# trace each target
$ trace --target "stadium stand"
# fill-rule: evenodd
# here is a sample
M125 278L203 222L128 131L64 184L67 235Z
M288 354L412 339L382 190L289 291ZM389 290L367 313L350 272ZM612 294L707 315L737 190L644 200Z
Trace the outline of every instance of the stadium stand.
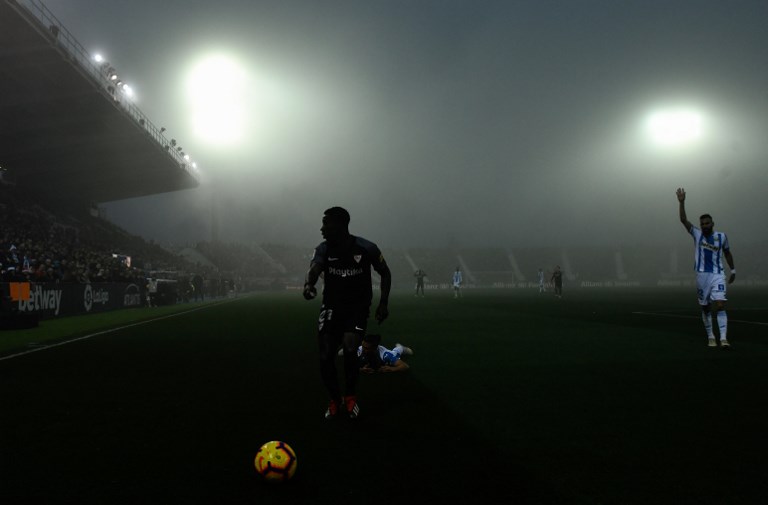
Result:
M659 248L645 247L638 245L621 247L619 250L624 263L627 276L630 279L657 279L660 275L667 277L681 274L672 271L671 264L671 252L669 248ZM688 270L683 270L686 275Z
M555 265L560 265L562 261L562 250L558 248L545 247L539 248L514 248L507 251L513 254L520 270L529 281L536 281L538 269L542 268L549 279L553 270Z
M0 92L0 162L4 181L35 189L39 197L68 195L84 204L109 201L196 187L199 183L196 171L175 144L174 139L169 140L129 98L117 84L119 80L115 69L98 63L40 0L1 0L0 5Z
M391 249L385 248L382 252L387 262L392 273L392 277L393 289L414 289L415 284L414 269L406 256L407 251L400 249ZM433 272L427 271L428 277L425 282L429 283L433 282L432 277ZM373 276L375 282L377 282L378 277L375 273Z
M471 275L470 278L480 285L492 285L496 283L508 283L515 282L515 276L507 254L502 248L488 248L486 249L470 249L461 252L461 256Z
M0 223L0 282L42 286L139 285L142 290L161 279L174 289L156 298L167 303L197 299L203 290L208 296L226 296L246 290L300 288L315 245L225 243L217 240L179 247L163 247L131 234L102 218L97 203L191 188L199 185L198 176L174 139L169 139L129 99L113 78L117 71L108 64L98 64L40 0L0 0ZM540 267L548 278L556 264L563 268L568 283L626 281L653 286L660 280L690 278L688 250L626 245L614 247L558 247L482 248L426 247L383 250L393 274L393 289L413 289L415 267L427 271L427 289L448 289L457 264L462 266L467 287L531 286ZM763 243L737 247L735 253L741 279L756 283L768 280L768 267L762 260Z
M313 252L313 246L301 247L283 244L267 243L260 246L274 261L279 263L283 268L285 284L288 286L294 286L299 287L303 286L304 278L309 266Z
M416 248L407 250L417 266L425 270L427 274L427 284L431 285L435 284L447 286L451 281L453 273L459 264L458 257L458 252L454 249L432 248ZM410 284L413 284L413 271L410 271Z
M560 264L567 279L578 281L584 280L589 281L597 281L614 280L618 278L615 257L613 248L609 247L600 248L594 247L576 247L572 248L568 248L563 255L567 260L561 260Z

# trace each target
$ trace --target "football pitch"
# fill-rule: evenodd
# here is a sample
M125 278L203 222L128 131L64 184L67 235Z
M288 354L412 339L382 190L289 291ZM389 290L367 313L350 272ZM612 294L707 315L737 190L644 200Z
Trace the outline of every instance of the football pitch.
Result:
M45 321L35 330L0 332L0 502L10 504L248 504L386 503L633 504L760 504L768 497L768 292L736 286L729 289L730 349L708 348L692 288L567 290L562 300L531 290L467 290L459 300L448 291L430 291L425 298L413 298L411 291L392 294L389 319L380 327L373 321L368 331L381 333L386 347L400 342L414 349L407 373L361 376L358 395L362 416L356 420L324 420L326 399L319 376L315 334L320 301L305 302L299 292L263 293L213 303L126 311L103 316ZM270 440L286 440L298 454L298 470L293 480L283 485L267 485L254 473L253 458L260 445Z

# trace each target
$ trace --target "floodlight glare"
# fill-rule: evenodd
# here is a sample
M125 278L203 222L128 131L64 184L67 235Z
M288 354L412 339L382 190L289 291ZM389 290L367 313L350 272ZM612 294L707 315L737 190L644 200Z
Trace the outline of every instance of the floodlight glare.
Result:
M192 120L195 133L204 140L216 144L234 144L244 136L247 116L244 105L248 95L247 84L248 76L243 66L230 56L215 53L199 61L188 75L186 83L187 98L192 112Z
M693 110L687 109L670 109L658 111L650 115L646 122L646 128L652 139L658 145L671 147L687 145L697 140L701 137L703 129L703 120L701 114Z
M104 59L101 54L98 54L98 53L94 55L93 59L98 63L102 63L104 60Z

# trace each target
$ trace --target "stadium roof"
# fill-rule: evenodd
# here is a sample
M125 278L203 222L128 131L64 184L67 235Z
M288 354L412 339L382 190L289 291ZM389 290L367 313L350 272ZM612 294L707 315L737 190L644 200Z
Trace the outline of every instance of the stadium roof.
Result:
M110 68L97 64L39 0L0 0L0 163L6 178L20 186L94 202L104 202L192 188L199 184L195 171L175 148L109 77Z

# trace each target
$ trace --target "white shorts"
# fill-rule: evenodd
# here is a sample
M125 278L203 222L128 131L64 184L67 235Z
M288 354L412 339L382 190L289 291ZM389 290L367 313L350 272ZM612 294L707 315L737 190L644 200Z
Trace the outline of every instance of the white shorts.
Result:
M708 273L700 273L697 273L697 291L698 303L703 306L707 305L712 301L719 300L726 301L726 282L724 274Z

